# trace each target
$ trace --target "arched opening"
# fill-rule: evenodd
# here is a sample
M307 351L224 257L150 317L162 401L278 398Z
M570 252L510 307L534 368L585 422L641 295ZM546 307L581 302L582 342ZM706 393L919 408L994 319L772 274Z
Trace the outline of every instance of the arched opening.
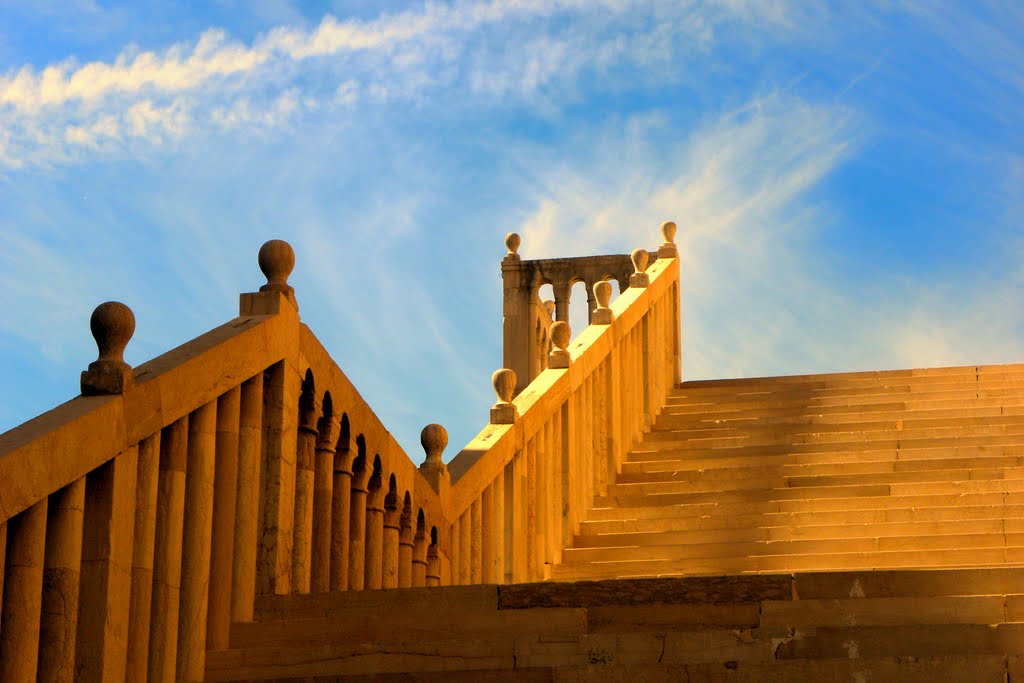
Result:
M538 297L542 303L547 301L554 302L554 295L553 286L549 283L545 283L540 286L538 290ZM553 312L552 315L552 320L553 319Z
M586 283L581 280L577 280L572 285L570 294L569 313L569 323L572 331L571 338L574 339L589 325L589 314L588 295Z

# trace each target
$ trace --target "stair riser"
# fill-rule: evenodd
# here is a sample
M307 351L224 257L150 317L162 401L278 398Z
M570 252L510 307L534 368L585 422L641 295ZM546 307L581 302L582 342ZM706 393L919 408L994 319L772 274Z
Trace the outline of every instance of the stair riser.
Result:
M963 378L972 378L1013 377L1024 373L1024 364L999 364L976 366L955 366L940 368L931 368L806 374L727 379L696 380L686 381L677 385L676 390L681 391L691 388L696 389L723 387L763 386L793 384L799 385L820 382L842 383L873 382L943 382Z
M1024 380L1024 375L1015 374L976 380L972 378L950 378L939 381L845 383L814 382L801 384L782 384L742 385L698 388L684 385L673 392L668 398L670 404L700 400L743 400L749 398L792 398L828 396L894 395L903 394L935 394L968 390L989 391L1018 388Z
M923 460L898 460L894 457L871 460L860 460L818 463L792 463L793 457L752 457L731 463L703 460L677 460L624 462L617 481L623 483L650 481L688 480L687 476L700 474L699 478L709 479L718 478L724 479L763 476L812 476L846 474L876 474L888 472L907 472L932 470L987 469L997 467L1024 467L1024 456L1011 456L997 455L988 457L972 457L966 458L948 457Z
M754 410L682 410L667 408L658 415L658 424L681 427L735 423L781 424L812 423L837 424L862 421L879 420L978 417L986 417L1007 414L1020 414L1024 409L1024 397L1012 398L945 400L925 402L904 401L853 406L820 406L809 408L801 406L793 408L765 408Z
M840 443L872 443L879 442L897 444L904 441L913 442L963 438L1004 438L1010 444L1024 440L1024 423L1003 425L918 429L884 429L857 431L817 432L806 432L790 434L758 433L738 433L731 436L716 436L712 433L690 434L672 431L656 431L645 435L645 443L661 448L670 443L674 449L681 450L789 445Z
M1022 388L1018 385L999 388L967 388L912 392L908 390L876 393L862 391L845 394L832 394L810 395L806 393L756 394L722 397L669 397L663 411L675 414L687 412L767 409L772 410L813 409L830 406L856 407L884 403L929 403L939 400L1008 399L1019 399L1022 395Z
M753 445L748 444L721 446L716 448L708 443L690 442L648 442L640 444L630 453L633 459L660 459L737 457L759 455L787 455L811 453L862 453L874 451L900 450L900 453L924 449L985 447L1018 448L1018 452L1011 451L1004 453L1015 455L1024 449L1024 435L1001 435L997 436L966 436L954 438L861 440L857 441L812 443Z
M871 418L860 420L845 420L836 422L814 418L791 421L770 422L765 420L748 420L743 424L721 423L684 423L659 417L651 434L651 438L668 438L662 435L671 434L683 438L734 437L768 437L785 438L808 434L883 432L898 431L912 434L920 430L926 433L933 430L961 428L966 429L1018 425L1024 425L1024 408L1018 409L1006 409L993 415L981 416L965 416L944 418L926 417L913 418L905 417L895 417L891 419Z
M581 534L585 535L666 532L687 532L754 529L763 528L784 530L789 529L806 530L820 526L877 525L883 526L905 523L931 523L985 521L1002 521L1006 525L1019 524L1017 520L1024 517L1024 505L996 505L967 507L959 506L928 508L902 508L849 511L782 512L776 513L703 516L630 518L586 521L581 524ZM1015 527L1013 531L1024 531Z

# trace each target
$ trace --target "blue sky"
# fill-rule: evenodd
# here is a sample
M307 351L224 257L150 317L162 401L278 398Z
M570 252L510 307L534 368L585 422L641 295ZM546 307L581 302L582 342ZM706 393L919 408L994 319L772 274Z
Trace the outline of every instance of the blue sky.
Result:
M4 378L0 431L11 427L77 394L78 374L96 356L87 321L95 304L115 298L133 307L138 327L126 357L136 365L229 319L237 313L237 294L262 284L254 255L265 239L286 238L298 253L293 281L304 318L415 460L421 426L439 421L450 429L449 459L481 428L493 399L488 377L501 362L500 261L506 231L520 231L524 258L624 252L657 244L660 221L677 220L682 255L684 374L697 378L1022 361L1024 347L1024 5L1014 2L734 0L470 0L454 2L131 2L0 2L0 372Z

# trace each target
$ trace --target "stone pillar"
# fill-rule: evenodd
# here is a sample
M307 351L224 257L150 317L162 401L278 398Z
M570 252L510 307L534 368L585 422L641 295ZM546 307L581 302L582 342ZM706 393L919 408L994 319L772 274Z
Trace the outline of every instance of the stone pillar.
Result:
M438 548L436 542L427 549L426 574L426 586L431 587L440 586L441 563Z
M234 541L237 483L241 387L234 387L218 398L216 406L215 474L214 481L210 576L208 594L208 616L207 649L218 650L227 648L231 619L232 568L235 552Z
M423 521L421 517L414 539L412 558L412 585L415 587L422 587L427 585L428 549L427 537L422 523Z
M397 588L399 584L399 544L401 512L398 508L397 492L389 491L384 501L383 537L382 544L382 561L383 567L381 588Z
M49 496L45 548L38 670L38 681L73 681L75 673L75 652L82 542L85 489L84 476Z
M552 284L555 300L555 320L568 323L569 319L569 312L571 289L571 283L567 281L559 281Z
M351 488L349 523L349 539L348 590L360 590L364 588L365 547L367 488L371 473L371 468L365 463L365 456L360 455L353 468Z
M383 548L384 502L384 492L382 484L382 475L375 462L375 471L370 479L366 499L364 589L374 590L382 588L383 570L382 552Z
M43 499L6 522L8 536L4 582L4 588L0 635L0 681L36 681L45 545L47 500Z
M160 432L140 441L136 493L134 541L133 547L132 579L128 642L128 659L125 678L132 681L145 681L147 675L153 582L160 455Z
M178 629L177 674L180 680L201 682L205 673L205 660L211 554L211 544L216 451L217 402L211 402L194 411L189 418L185 497L185 516L182 541L181 599Z
M263 372L242 384L240 398L239 441L236 498L234 556L232 577L232 601L231 612L233 621L252 621L255 599L260 485L263 389Z
M588 324L593 322L593 314L597 306L597 301L593 289L595 282L587 280L585 284L587 294L588 310Z
M318 438L316 447L314 469L314 492L312 542L311 580L310 587L313 592L326 592L330 590L330 574L332 523L332 508L335 446L337 438L333 419L325 406L324 413L318 424ZM325 404L329 401L325 397Z
M151 618L149 640L148 681L174 681L176 660L183 531L188 421L187 415L161 431L160 442L159 473L153 572Z
M538 316L543 313L542 305L536 293L537 284L533 268L523 263L517 252L521 241L519 235L510 232L506 237L506 245L509 251L503 259L501 265L503 285L503 365L516 371L521 383L516 389L516 394L527 386L539 370L537 366L535 349L537 344L535 322Z
M315 448L318 435L316 410L313 379L311 372L307 370L298 405L299 416L295 489L294 539L292 551L292 567L291 588L293 593L308 593L310 588L314 491L314 470Z
M333 459L333 473L330 550L330 591L345 590L349 588L350 521L352 481L352 454L347 419L343 417L340 433Z
M398 588L412 587L413 581L414 529L412 525L411 507L402 511L399 523L398 576Z

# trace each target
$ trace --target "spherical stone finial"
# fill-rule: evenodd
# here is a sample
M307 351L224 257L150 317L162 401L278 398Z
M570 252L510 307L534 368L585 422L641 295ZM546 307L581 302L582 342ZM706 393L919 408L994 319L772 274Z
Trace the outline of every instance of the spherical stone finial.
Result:
M518 414L516 406L511 402L516 388L517 376L513 370L505 368L494 371L492 378L492 385L499 400L492 407L490 413L490 424L513 424Z
M662 223L661 228L661 233L664 241L660 246L658 252L658 258L674 258L679 255L675 240L677 229L676 223L672 221L667 221Z
M611 323L613 319L613 314L609 307L612 290L611 284L607 281L602 280L594 284L593 289L597 305L591 316L591 323L607 325Z
M568 351L566 350L571 337L571 327L566 321L556 321L550 326L549 335L552 343L554 347L549 354L548 363L548 368L553 369L564 369L569 367L571 363L571 357Z
M98 348L98 357L81 376L82 395L119 394L133 386L134 377L130 367L124 361L124 351L134 332L136 323L134 315L130 308L121 302L109 301L97 306L90 319L90 329Z
M649 262L649 254L644 248L636 248L631 253L631 260L633 264L635 272L630 276L630 288L644 288L650 285L650 280L649 275L645 272Z
M421 432L420 441L426 455L426 462L433 463L438 463L442 462L442 454L448 443L448 434L446 428L439 424L427 424Z
M263 244L258 253L258 263L261 270L267 278L267 284L260 287L260 291L280 291L286 294L293 294L293 288L287 284L287 280L295 266L295 254L290 244L282 240L274 239Z
M521 244L521 239L520 235L514 232L509 232L505 238L505 246L507 247L509 255L518 255L518 250Z

